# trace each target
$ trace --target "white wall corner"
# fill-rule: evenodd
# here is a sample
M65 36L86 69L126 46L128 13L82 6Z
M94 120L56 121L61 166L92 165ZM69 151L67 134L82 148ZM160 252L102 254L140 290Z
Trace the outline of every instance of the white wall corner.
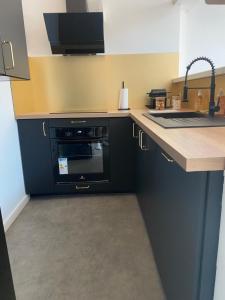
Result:
M28 203L30 199L30 197L29 195L25 195L17 205L7 218L4 220L3 221L5 232L7 231L17 218Z

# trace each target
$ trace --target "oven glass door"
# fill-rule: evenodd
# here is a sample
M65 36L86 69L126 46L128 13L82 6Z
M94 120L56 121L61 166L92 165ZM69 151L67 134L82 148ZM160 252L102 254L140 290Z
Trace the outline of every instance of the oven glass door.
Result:
M54 170L55 178L57 183L75 182L98 181L109 180L109 150L108 141L102 139L100 140L77 141L60 140L56 140L52 141L52 147L54 163Z

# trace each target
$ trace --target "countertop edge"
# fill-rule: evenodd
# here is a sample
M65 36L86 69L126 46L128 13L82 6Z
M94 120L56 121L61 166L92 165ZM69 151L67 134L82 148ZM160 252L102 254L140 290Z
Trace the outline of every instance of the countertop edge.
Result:
M16 115L15 118L16 120L43 119L57 119L76 118L100 118L119 117L128 117L131 115L130 114L129 110L125 110L123 111L111 111L107 112L85 113L59 113L46 113L30 114Z

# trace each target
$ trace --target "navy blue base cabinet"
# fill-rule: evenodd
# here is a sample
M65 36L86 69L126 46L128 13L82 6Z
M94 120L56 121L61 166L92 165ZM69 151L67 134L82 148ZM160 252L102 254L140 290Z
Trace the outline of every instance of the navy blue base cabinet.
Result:
M137 155L137 192L139 204L144 218L148 234L150 239L167 300L213 300L219 232L223 179L223 172L196 172L190 173L186 172L149 138L144 133L145 139L145 144L149 149L144 151L138 146Z
M116 192L135 192L135 142L132 137L132 119L123 117L125 118L110 118L109 129L110 156L110 161L111 191Z
M23 172L24 176L25 186L27 194L49 194L53 193L53 172L51 150L50 146L49 131L48 125L49 121L46 119L36 119L34 120L18 120L18 127L22 160Z
M60 194L93 193L120 192L135 192L135 156L134 141L132 138L132 122L130 118L125 117L123 118L106 118L109 130L109 157L107 162L109 166L109 178L105 181L96 181L79 183L80 190L76 190L76 182L71 182L58 184L54 176L54 170L55 162L53 162L53 155L50 140L50 130L53 123L55 127L66 127L73 120L67 119L37 119L17 120L19 135L22 161L26 192L32 195ZM95 126L104 118L92 119L90 118L82 121ZM82 184L89 187L88 189L82 189Z
M109 118L108 122L109 126L109 151L110 179L104 183L91 183L89 193L102 192L137 192L138 200L149 236L167 300L213 300L219 232L223 183L223 172L186 172L165 152L137 126L132 126L131 118ZM27 193L34 195L47 194L76 194L74 183L68 184L56 184L54 179L51 149L50 145L48 120L18 120L18 125L25 182Z

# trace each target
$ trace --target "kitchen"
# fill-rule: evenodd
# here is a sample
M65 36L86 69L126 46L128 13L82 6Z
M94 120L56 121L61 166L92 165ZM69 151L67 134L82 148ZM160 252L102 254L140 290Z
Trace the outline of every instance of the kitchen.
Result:
M224 271L224 216L220 218L222 202L225 147L222 137L225 129L220 127L166 129L142 115L149 112L145 105L150 101L146 93L163 88L182 100L186 68L197 56L208 56L215 64L216 84L214 110L220 104L220 114L223 107L224 67L222 31L225 6L214 3L210 6L203 1L123 1L119 4L109 0L87 2L89 11L104 12L104 53L94 55L53 55L44 20L44 13L66 13L66 1L35 1L22 0L26 40L16 38L23 33L18 28L22 21L21 6L18 0L15 15L21 22L16 25L9 22L12 8L5 6L0 28L5 28L4 24L11 24L15 41L1 33L4 62L1 71L3 81L0 90L2 104L0 133L2 144L1 160L2 172L0 205L5 229L12 272L9 267L3 231L1 237L4 253L4 266L0 265L0 282L6 280L0 287L3 299L15 299L14 288L17 299L130 299L224 299L223 275ZM211 69L206 62L195 62L188 75L188 102L182 102L182 113L199 110L198 103L203 111L207 111L209 107ZM118 110L121 87L128 88L129 102ZM83 10L85 1L67 1L67 9ZM203 39L203 29L207 30L208 36ZM28 80L12 80L21 77ZM18 39L21 44L15 49Z

